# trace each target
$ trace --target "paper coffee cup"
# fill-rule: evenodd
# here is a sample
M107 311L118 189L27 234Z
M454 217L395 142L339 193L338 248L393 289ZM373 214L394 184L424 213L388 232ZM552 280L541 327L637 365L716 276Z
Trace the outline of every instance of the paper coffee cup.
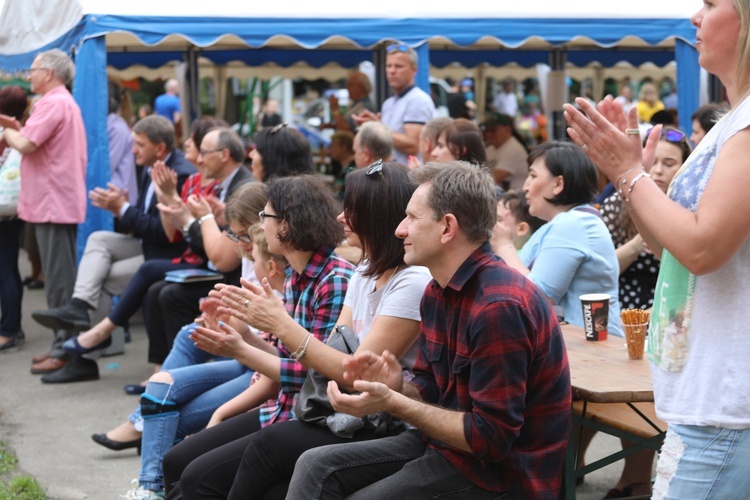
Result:
M601 341L607 339L608 331L608 322L609 304L611 296L608 294L586 294L578 296L582 303L584 328L586 339L592 341Z

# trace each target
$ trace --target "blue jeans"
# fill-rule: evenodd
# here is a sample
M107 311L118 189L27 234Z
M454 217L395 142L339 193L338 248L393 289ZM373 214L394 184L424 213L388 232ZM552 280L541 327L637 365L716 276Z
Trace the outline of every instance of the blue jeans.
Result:
M182 328L175 339L169 354L162 365L161 371L170 371L179 368L201 364L213 360L226 360L230 358L216 357L211 354L196 347L193 341L189 339L190 332L198 326L196 323L191 323ZM128 420L133 423L137 430L141 430L142 419L139 405L132 414L129 415Z
M23 292L23 286L18 267L19 253L19 240L23 222L18 219L0 221L0 335L8 337L14 337L21 331L21 308Z
M163 479L162 460L166 452L176 443L186 436L202 429L209 421L214 411L221 405L247 389L253 374L252 370L234 360L227 360L189 366L168 370L174 381L170 384L159 382L149 382L141 401L161 403L165 411L157 414L148 414L144 411L142 444L141 468L139 476L140 485L150 490L159 491L163 489Z
M702 426L670 425L657 462L657 472L652 499L707 499L716 500L746 498L750 489L750 475L747 470L750 459L750 429L731 429Z
M510 498L509 494L484 490L473 484L439 453L427 448L420 431L410 430L393 437L381 438L368 441L324 446L307 451L298 458L286 498L325 499L343 498L360 500L371 499L404 498L409 500L439 498L466 499L501 499Z

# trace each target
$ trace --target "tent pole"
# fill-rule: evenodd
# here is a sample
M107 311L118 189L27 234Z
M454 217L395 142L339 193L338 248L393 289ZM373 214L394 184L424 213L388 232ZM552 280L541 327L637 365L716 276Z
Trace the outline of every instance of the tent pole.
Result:
M107 125L108 106L106 62L107 56L104 35L83 41L75 56L76 71L73 88L73 95L81 110L87 137L87 159L86 182L87 191L104 186L110 181L109 144ZM93 232L99 230L113 230L113 216L107 211L94 208L89 200L87 204L86 221L79 225L77 233L77 253L80 260L88 237Z

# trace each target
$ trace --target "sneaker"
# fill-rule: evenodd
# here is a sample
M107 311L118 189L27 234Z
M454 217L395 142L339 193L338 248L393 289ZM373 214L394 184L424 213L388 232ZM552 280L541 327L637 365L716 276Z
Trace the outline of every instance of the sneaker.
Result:
M90 320L88 310L88 304L78 299L71 299L68 303L62 306L44 311L36 311L32 313L33 319L44 326L56 330L60 330L67 329L79 331L84 331L90 329Z
M164 493L146 489L142 486L139 485L138 479L134 479L130 482L133 488L127 492L124 496L120 497L129 500L164 500Z

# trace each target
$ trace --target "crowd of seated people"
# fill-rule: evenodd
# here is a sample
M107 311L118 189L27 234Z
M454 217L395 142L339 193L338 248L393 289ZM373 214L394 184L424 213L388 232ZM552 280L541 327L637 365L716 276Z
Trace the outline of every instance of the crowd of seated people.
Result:
M92 204L119 219L118 229L90 235L72 295L65 305L32 315L41 325L68 332L62 357L41 356L31 369L51 384L99 378L96 362L83 356L110 346L112 332L143 308L153 375L124 389L141 401L122 424L91 439L113 451L137 448L142 464L125 498L383 498L396 493L407 498L558 498L571 426L571 386L560 321L583 327L580 294L610 294L608 333L623 337L620 309L653 307L662 249L649 246L623 192L601 195L601 172L583 143L547 141L528 151L516 132L513 116L491 112L480 126L470 119L434 118L421 125L418 151L404 164L393 162L394 138L378 119L336 136L332 150L344 168L332 187L315 174L310 146L302 134L284 122L258 130L249 156L241 138L220 120L204 116L194 121L183 153L175 147L174 126L154 115L135 124L133 149L137 163L147 167L140 180L138 201L131 206L125 191L111 186L91 191ZM651 155L645 166L652 182L665 193L692 151L689 138L677 128L661 125L640 144ZM604 498L650 494L654 452L646 451L627 458L621 477ZM691 140L702 139L718 120L718 107L696 111ZM636 110L641 120L659 115L655 90L645 84ZM168 270L205 270L212 280L187 284L165 279ZM19 342L3 334L4 344ZM593 435L584 435L584 450Z

